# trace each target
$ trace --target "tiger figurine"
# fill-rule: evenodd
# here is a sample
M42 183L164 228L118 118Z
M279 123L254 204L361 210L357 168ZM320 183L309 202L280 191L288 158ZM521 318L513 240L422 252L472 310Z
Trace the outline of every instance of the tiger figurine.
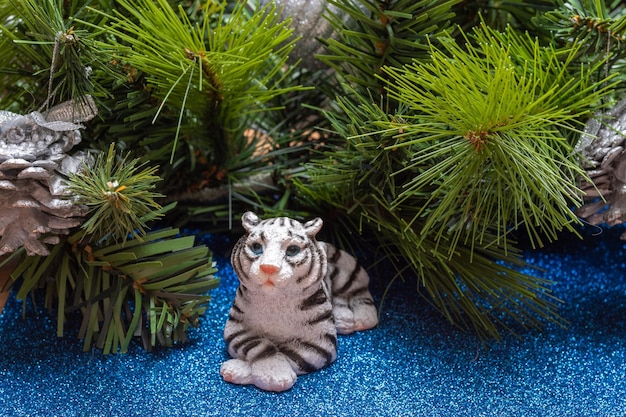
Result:
M375 327L379 321L372 296L368 288L369 276L353 257L329 244L315 239L323 224L320 218L303 223L287 217L280 217L262 220L253 212L247 212L241 217L245 233L235 245L231 257L232 265L239 278L239 286L225 326L224 337L231 359L222 364L220 373L224 380L236 384L252 384L267 391L284 391L291 388L299 375L313 372L333 362L337 356L337 334L346 334Z

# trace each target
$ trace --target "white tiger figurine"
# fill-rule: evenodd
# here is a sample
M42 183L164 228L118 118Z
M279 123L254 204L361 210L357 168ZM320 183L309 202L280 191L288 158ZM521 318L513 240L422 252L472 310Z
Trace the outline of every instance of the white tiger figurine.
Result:
M222 364L220 372L225 381L237 384L252 384L264 390L283 391L291 388L299 375L315 371L333 362L337 355L337 334L346 334L375 327L378 323L376 308L368 288L369 275L357 262L355 258L327 243L316 241L315 237L324 223L319 217L303 224L286 216L261 221L253 212L246 212L241 219L246 232L235 245L231 258L232 264L240 282L224 331L224 338L232 358Z

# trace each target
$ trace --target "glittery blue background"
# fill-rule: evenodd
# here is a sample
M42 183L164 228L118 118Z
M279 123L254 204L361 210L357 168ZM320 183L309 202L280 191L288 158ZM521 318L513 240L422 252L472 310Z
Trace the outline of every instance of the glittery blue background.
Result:
M221 334L236 287L236 279L225 258L217 256L222 286L212 292L213 300L199 328L190 332L191 344L147 354L136 344L128 354L103 356L98 350L82 353L82 345L70 328L65 338L56 338L55 319L47 312L36 312L31 301L26 302L26 320L22 320L22 303L11 298L0 318L0 408L2 416L426 416L626 416L626 264L624 243L618 239L622 230L609 230L597 235L588 230L583 241L573 237L561 239L558 244L537 251L527 250L524 256L531 264L545 269L539 275L557 281L553 293L564 301L560 312L570 323L567 329L548 324L543 332L526 331L520 339L508 335L499 343L491 342L483 347L473 334L458 332L417 296L413 284L397 282L393 286L384 307L379 329L339 338L339 359L326 369L299 378L294 388L284 393L265 393L253 387L234 386L222 381L218 368L227 357ZM373 291L378 301L382 295L384 278L374 278ZM217 244L204 235L209 246Z

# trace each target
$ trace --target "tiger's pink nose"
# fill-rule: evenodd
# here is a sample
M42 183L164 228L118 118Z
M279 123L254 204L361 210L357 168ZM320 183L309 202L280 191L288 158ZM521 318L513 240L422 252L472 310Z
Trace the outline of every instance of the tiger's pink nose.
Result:
M279 271L279 267L269 264L261 264L260 267L261 271L269 275L273 274Z

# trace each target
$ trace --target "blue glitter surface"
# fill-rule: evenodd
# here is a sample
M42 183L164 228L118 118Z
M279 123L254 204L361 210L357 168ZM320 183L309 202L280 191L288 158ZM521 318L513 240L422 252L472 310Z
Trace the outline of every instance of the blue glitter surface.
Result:
M31 301L26 302L26 320L22 319L22 303L11 298L0 318L0 415L5 416L460 416L625 416L626 412L626 266L624 243L619 240L619 231L610 230L596 236L587 232L584 241L571 236L546 249L525 251L526 261L544 270L538 274L556 282L553 293L564 301L559 312L570 323L566 329L549 323L543 331L522 332L520 339L507 334L500 343L481 344L474 335L456 330L416 294L414 285L398 282L393 285L384 306L378 329L339 338L339 360L319 372L300 377L292 390L279 394L228 384L219 375L220 365L227 357L221 334L236 287L236 279L225 257L217 257L222 285L212 292L213 300L199 328L191 330L189 345L147 353L135 344L127 354L103 356L98 350L82 353L82 344L69 329L65 338L56 338L55 319L46 312L36 312ZM373 292L379 302L388 277L373 277Z

